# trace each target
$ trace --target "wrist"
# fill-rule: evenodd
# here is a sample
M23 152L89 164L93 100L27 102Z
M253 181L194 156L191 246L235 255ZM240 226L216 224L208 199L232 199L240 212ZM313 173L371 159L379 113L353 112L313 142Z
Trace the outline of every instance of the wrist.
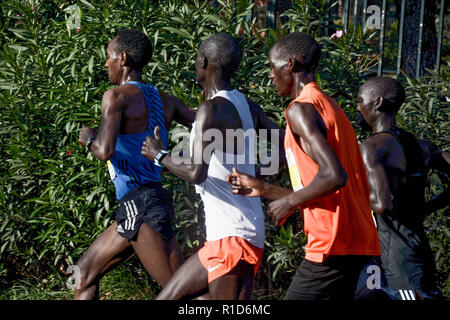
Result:
M286 196L288 198L286 199L290 209L294 208L299 206L300 203L295 192L293 192Z
M261 195L259 196L263 197L267 197L266 196L269 192L269 184L265 182L262 182L262 184L260 190Z
M166 157L169 152L165 150L160 150L156 155L154 158L154 164L159 167L163 167L162 160Z
M91 152L90 148L91 150L91 146L96 137L95 135L90 137L89 137L86 143L86 146L89 152L90 150Z

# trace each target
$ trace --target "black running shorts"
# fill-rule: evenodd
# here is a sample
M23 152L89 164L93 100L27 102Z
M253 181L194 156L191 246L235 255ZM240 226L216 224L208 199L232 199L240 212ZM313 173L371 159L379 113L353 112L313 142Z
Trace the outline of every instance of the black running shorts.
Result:
M299 266L287 291L285 300L353 300L354 294L361 271L371 258L371 256L345 255L340 256L328 256L323 263L314 262L304 259Z
M120 204L116 211L116 220L118 225L116 231L127 240L132 240L136 235L143 221L159 234L166 240L170 239L176 234L172 228L175 216L171 197L163 188L160 182L151 182L138 187L128 193L120 199Z

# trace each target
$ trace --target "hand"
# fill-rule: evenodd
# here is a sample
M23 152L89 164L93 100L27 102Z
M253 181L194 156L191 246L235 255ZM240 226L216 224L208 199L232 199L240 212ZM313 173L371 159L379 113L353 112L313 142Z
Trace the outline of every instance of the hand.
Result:
M154 137L153 139L150 135L146 137L146 139L143 144L141 154L150 160L153 161L157 154L163 149L164 149L163 143L160 137L159 132L159 128L157 125L154 130Z
M289 199L287 195L284 197L279 199L271 202L268 207L268 214L272 217L273 223L277 226L281 226L285 222L291 211L291 207L289 203Z
M78 141L81 145L86 146L88 139L93 136L96 136L96 131L90 127L84 126L81 131L79 135L79 139Z
M263 192L264 182L251 176L237 171L236 168L233 168L233 172L227 176L227 181L232 187L232 193L237 194L244 195L250 197L255 197L262 196Z

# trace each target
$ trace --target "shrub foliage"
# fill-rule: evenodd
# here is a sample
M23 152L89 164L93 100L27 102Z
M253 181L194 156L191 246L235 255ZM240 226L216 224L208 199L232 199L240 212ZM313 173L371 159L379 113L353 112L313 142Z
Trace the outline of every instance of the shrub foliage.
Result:
M121 28L135 28L147 33L154 47L154 57L144 71L144 79L166 92L176 95L193 108L202 100L201 89L196 83L194 63L197 49L201 41L216 32L227 31L238 39L243 50L242 63L234 79L234 86L240 89L263 108L267 115L284 128L284 111L287 101L275 94L268 78L269 68L267 57L268 50L278 37L291 31L306 31L315 36L323 46L324 53L317 79L326 92L336 99L353 121L355 113L356 95L359 87L376 63L376 53L370 52L366 43L373 36L355 25L340 39L325 38L321 27L327 19L325 1L294 1L294 7L285 13L286 22L279 31L256 29L255 18L249 20L248 15L253 6L246 1L238 1L236 6L226 1L219 1L219 6L211 7L208 1L154 1L149 0L75 1L4 0L0 4L0 156L0 289L10 292L12 286L27 280L33 283L51 283L56 290L65 290L66 268L75 263L91 243L112 221L112 216L117 203L105 164L92 157L78 142L78 134L83 124L98 128L102 95L110 86L104 64L106 60L105 46ZM259 298L282 298L302 255L305 239L300 216L294 214L282 228L276 228L266 216L267 239L263 262L257 277L255 296ZM432 79L408 80L405 84L409 93L407 102L399 115L399 121L403 126L436 143L443 149L448 149L448 110L442 97L448 96L448 67L444 66L443 71ZM204 243L204 233L202 205L192 186L167 173L163 178L164 185L172 192L177 216L178 239L187 256ZM430 217L427 226L440 274L440 286L449 296L448 271L449 266L448 215L443 209ZM431 179L430 194L442 190L445 179L434 174ZM288 174L283 170L267 180L289 187ZM187 129L174 124L171 135L173 143L187 134ZM6 296L24 298L17 291Z

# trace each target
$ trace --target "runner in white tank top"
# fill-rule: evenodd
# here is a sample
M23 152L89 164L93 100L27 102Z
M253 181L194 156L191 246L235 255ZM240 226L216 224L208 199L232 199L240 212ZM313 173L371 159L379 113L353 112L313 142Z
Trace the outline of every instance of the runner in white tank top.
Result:
M206 220L207 240L202 248L191 256L177 271L156 299L180 299L186 297L192 298L206 291L211 299L250 299L252 290L252 284L260 263L264 241L264 219L259 198L250 198L232 194L232 187L226 181L234 166L240 171L255 175L255 130L268 129L269 133L278 126L265 117L260 107L245 98L241 93L231 87L231 78L239 64L241 56L239 45L229 34L219 33L203 41L197 53L196 66L196 78L204 90L205 101L198 108L191 134L191 163L180 163L165 154L157 127L155 131L155 138L147 137L142 149L142 154L149 159L163 165L179 177L194 184L204 203ZM242 131L248 139L233 139L238 144L243 144L243 148L227 148L226 132L236 133ZM212 133L221 134L213 141L206 136ZM280 141L282 146L283 135L279 135Z
M245 154L238 155L230 154L224 154L219 150L214 151L210 160L207 179L201 184L196 186L196 190L200 195L204 204L206 232L208 241L218 240L230 236L236 236L241 237L259 248L263 248L265 232L264 227L264 219L260 197L251 198L240 195L235 195L230 192L231 188L226 179L234 167L239 171L255 176L255 167L254 162L256 133L246 98L237 90L227 91L223 90L215 94L212 98L222 97L233 103L240 116L245 134ZM194 123L190 138L191 151L194 140L200 137L195 137Z

